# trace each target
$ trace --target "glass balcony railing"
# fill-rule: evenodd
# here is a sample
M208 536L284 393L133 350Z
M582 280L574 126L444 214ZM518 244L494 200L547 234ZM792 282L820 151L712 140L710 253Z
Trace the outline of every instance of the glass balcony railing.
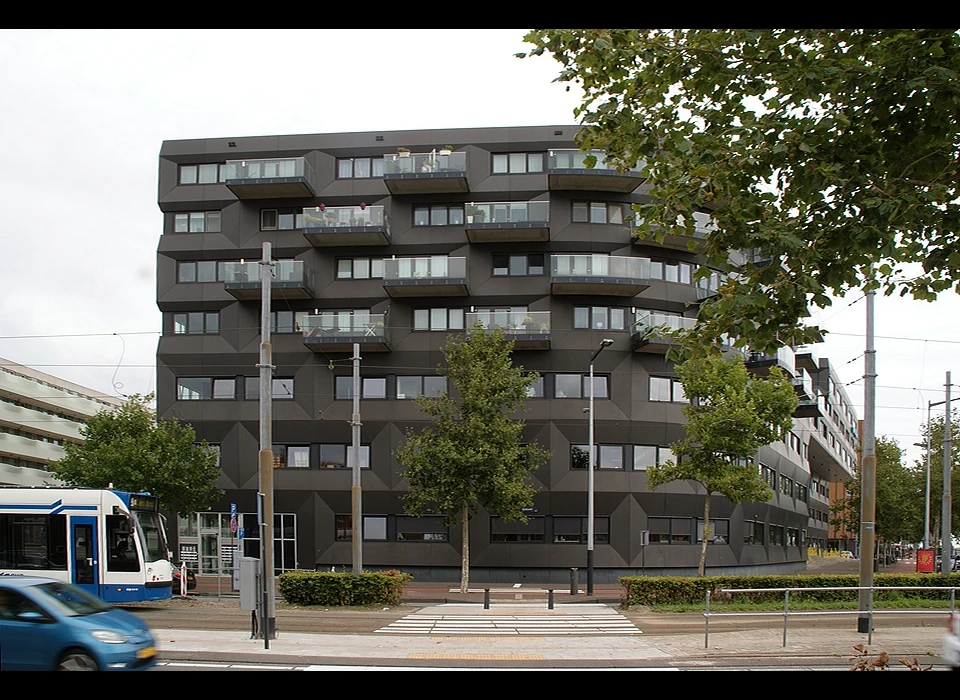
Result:
M689 330L693 329L697 319L658 313L638 313L637 320L634 325L634 330L641 333L648 333L657 329L664 327L670 330Z
M431 256L427 257L387 259L383 260L383 278L386 283L392 280L434 279L466 279L466 258L462 257Z
M384 171L385 175L403 174L408 175L439 173L466 173L466 152L452 152L448 154L441 154L437 152L430 153L393 153L384 155Z
M612 164L605 162L606 154L600 150L580 151L576 149L556 149L548 152L548 170L566 170L583 169L619 172L617 168ZM624 174L630 173L638 176L643 165L639 162L637 165L624 171ZM585 160L589 155L596 158L596 164L591 168L586 165Z
M548 334L550 330L550 311L503 311L487 310L485 311L469 312L465 314L466 326L469 330L478 322L487 330L493 330L502 327L507 335L528 334Z
M301 322L302 331L305 338L321 336L381 337L385 335L387 323L387 314L369 314L331 312L304 316Z
M386 227L388 218L382 205L370 205L363 207L357 206L304 208L302 216L298 221L298 227L307 229L316 228L351 227Z
M812 377L802 367L795 370L797 374L789 380L797 390L799 396L807 399L811 399L815 397Z
M593 277L604 278L608 277L645 280L650 279L650 259L642 258L588 254L577 254L573 255L559 254L551 256L551 276L556 277Z
M312 183L314 179L312 168L304 157L295 157L291 158L282 158L226 161L226 180L258 180L303 177Z
M466 203L466 214L467 224L508 224L532 222L549 222L549 201L537 201L535 202L506 202Z
M290 285L302 284L312 288L313 271L300 260L278 260L273 262L273 274L272 283L278 283ZM226 285L261 283L261 265L259 261L249 262L224 263L222 267L223 280Z

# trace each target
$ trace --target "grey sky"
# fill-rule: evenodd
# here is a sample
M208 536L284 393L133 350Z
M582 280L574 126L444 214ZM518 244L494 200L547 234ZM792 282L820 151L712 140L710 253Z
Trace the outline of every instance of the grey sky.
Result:
M525 49L521 30L107 30L0 30L0 128L3 204L0 208L0 356L113 395L154 392L154 358L160 327L154 272L162 218L156 203L159 148L165 139L357 131L561 124L572 124L578 94L552 82L560 66L547 57L519 60L512 55ZM876 335L878 378L877 434L896 437L912 459L920 457L918 425L925 419L927 401L942 401L945 371L951 370L960 385L960 298L951 292L934 304L878 296ZM814 351L837 366L860 418L863 413L862 389L865 305L858 294L817 315L834 334Z

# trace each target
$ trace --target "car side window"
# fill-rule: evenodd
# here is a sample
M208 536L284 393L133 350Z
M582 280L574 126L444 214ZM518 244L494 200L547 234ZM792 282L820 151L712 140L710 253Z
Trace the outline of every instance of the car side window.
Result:
M17 592L9 590L0 590L0 619L7 620L16 620L18 615L27 612L33 612L41 614L42 618L36 618L36 621L48 621L49 617L42 608L32 601Z

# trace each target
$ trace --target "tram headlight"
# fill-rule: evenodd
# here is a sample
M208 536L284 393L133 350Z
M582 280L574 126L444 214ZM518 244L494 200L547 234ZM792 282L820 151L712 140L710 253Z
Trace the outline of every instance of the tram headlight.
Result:
M128 637L113 631L105 630L93 630L90 633L94 638L103 643L110 644L122 644L128 642Z

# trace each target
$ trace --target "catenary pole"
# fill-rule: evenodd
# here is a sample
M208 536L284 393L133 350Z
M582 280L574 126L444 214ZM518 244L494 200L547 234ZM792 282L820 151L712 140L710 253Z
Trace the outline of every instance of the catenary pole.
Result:
M864 426L862 437L860 555L860 570L859 585L862 589L859 594L858 633L869 633L871 616L866 612L872 609L872 595L874 559L876 494L875 412L876 366L876 353L874 345L874 311L875 291L871 290L866 293L866 332Z
M360 343L353 343L353 411L351 423L352 429L352 456L350 465L352 472L351 501L352 505L352 544L353 576L359 576L362 572L362 515L360 461L360 395L361 391L360 368Z
M945 412L943 448L943 484L941 530L942 543L941 548L941 574L945 576L950 574L952 562L952 534L951 530L952 512L951 471L952 462L951 437L951 372L946 372Z
M262 258L260 262L261 280L261 339L259 365L259 490L263 495L263 523L261 545L261 552L266 603L261 628L264 636L265 648L269 648L269 639L275 637L276 605L273 550L274 530L274 494L272 436L272 383L273 375L270 316L272 274L271 243L265 241L262 245Z

